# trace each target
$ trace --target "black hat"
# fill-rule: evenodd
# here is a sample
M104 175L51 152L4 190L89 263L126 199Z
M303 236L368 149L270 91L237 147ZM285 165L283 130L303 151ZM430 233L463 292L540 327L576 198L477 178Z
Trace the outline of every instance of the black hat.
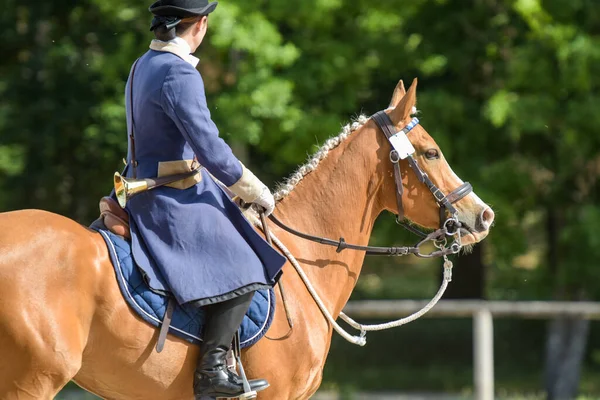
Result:
M165 16L183 18L206 15L214 11L218 3L217 1L211 2L207 0L158 0L150 6L149 11L158 16Z

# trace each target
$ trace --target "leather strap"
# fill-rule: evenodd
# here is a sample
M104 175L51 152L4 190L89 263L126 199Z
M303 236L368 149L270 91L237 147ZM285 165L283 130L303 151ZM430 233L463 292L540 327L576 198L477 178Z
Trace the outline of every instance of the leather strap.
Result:
M463 198L469 194L473 191L472 185L468 182L465 182L465 183L446 196L446 200L450 202L451 203L455 203Z
M280 293L281 295L285 313L289 329L287 333L283 336L279 338L272 338L266 335L264 336L270 340L281 340L285 339L291 335L293 330L294 325L289 308L285 291L285 290L282 282L280 278L277 283L280 289ZM265 237L265 239L270 246L273 246L269 226L268 228L267 218L264 212L260 212L260 217Z
M429 254L422 254L420 251L420 246L429 241L436 241L445 237L445 232L442 228L428 234L416 246L390 247L380 247L356 245L347 243L342 237L338 241L301 232L286 225L278 219L272 213L269 217L276 225L295 236L324 245L337 247L338 252L345 250L365 251L366 255L404 256L411 254L421 258L430 258L439 257L445 255L455 254L458 250L451 248L445 248L434 251Z
M132 68L131 77L129 84L130 119L130 129L129 138L131 154L131 158L130 162L132 166L132 176L134 179L137 178L137 163L135 153L135 141L134 132L133 99L133 88L134 76L137 65L139 61L139 57L135 62Z
M201 167L198 163L198 167L190 171L182 173L172 175L164 176L153 178L146 178L138 180L140 181L145 181L147 185L146 190L150 190L159 187L171 184L178 181L183 180L197 174L201 172Z
M393 164L396 189L396 196L398 211L398 220L404 220L404 214L402 198L403 194L403 187L400 162L397 152L393 149L390 154L390 158ZM372 117L384 134L388 140L392 136L396 134L392 120L384 111L380 111L375 114ZM394 160L393 157L397 157Z
M316 236L301 232L286 225L272 214L269 217L276 225L295 236L321 244L330 246L337 247L337 252L339 253L347 249L361 251L365 251L367 255L404 256L402 255L412 254L419 255L419 250L418 246L386 247L364 246L347 243L343 238L337 240Z
M162 352L171 323L176 301L174 297L170 297L168 302L166 311L162 322L156 347L156 351L159 353Z
M133 103L133 87L134 77L137 65L140 59L139 57L133 64L129 86L130 119L130 125L129 142L131 153L131 160L130 160L132 167L132 176L135 180L137 177L137 162L135 148L134 122ZM194 162L191 167L192 171L197 170L200 165L198 161L197 156L194 154L193 160ZM182 174L183 178L193 175L195 173L190 173L185 176Z
M427 174L422 171L417 162L411 155L407 159L411 168L415 173L419 181L425 184L428 188L434 197L436 201L440 206L440 207L444 207L453 214L456 213L456 210L447 197L431 180Z

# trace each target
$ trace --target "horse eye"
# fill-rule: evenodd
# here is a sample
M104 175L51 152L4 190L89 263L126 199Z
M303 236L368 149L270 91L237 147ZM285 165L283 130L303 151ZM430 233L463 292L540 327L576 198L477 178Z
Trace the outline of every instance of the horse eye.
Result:
M438 150L434 149L428 149L425 154L426 158L430 160L437 159L439 158L439 154Z

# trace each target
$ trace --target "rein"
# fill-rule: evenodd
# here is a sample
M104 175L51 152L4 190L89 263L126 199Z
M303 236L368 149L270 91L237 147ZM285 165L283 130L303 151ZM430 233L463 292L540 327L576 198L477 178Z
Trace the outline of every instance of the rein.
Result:
M443 241L448 233L443 229L439 229L427 235L418 243L414 246L390 247L384 247L366 246L351 244L347 243L343 237L337 240L307 234L294 229L286 225L273 215L269 215L269 219L273 221L279 227L295 236L324 245L332 246L337 248L338 254L344 250L366 251L366 255L403 256L411 254L421 258L433 258L458 253L460 249L459 243L454 243L448 248L439 249L428 254L424 254L420 252L420 246L431 241Z
M326 307L305 273L296 259L282 242L275 236L270 234L264 216L260 222L254 215L250 218L255 226L262 228L269 239L283 252L297 272L326 319L343 338L352 343L362 346L366 345L366 332L371 331L384 330L404 325L421 317L438 303L452 279L452 262L448 259L448 255L458 253L462 247L460 232L461 224L457 218L458 212L453 205L473 191L472 185L467 182L446 195L434 184L426 173L421 170L416 159L412 155L415 151L406 135L420 122L414 117L409 124L397 133L392 121L384 111L380 111L372 117L391 144L390 160L393 164L398 208L397 223L423 238L414 246L390 247L378 247L349 244L342 238L335 240L304 233L287 226L273 215L269 217L277 226L295 236L324 245L336 247L338 253L344 250L366 251L366 255L404 256L410 254L423 258L443 257L444 276L441 286L432 300L422 309L407 317L386 323L373 325L362 325L341 312L339 316L354 329L360 330L360 336L354 336L345 331L335 320ZM404 213L402 201L403 188L400 163L400 159L406 159L419 180L427 186L440 207L440 228L430 234L426 234L404 222ZM422 254L419 247L428 242L432 243L438 249L428 254ZM291 330L292 328L289 311L286 306L286 313ZM447 237L453 237L453 242L448 248Z
M360 331L360 335L356 336L349 333L342 327L337 322L327 308L297 260L285 245L273 234L269 232L268 236L272 242L277 246L290 262L295 269L308 291L319 308L323 315L337 333L350 343L362 346L366 345L366 335L368 331L376 331L389 329L407 324L421 317L437 304L443 295L449 283L452 279L452 262L447 259L447 256L443 256L445 260L444 265L444 276L443 281L437 293L434 297L427 305L417 312L407 317L386 323L374 325L364 325L355 321L343 312L340 313L340 317L352 327ZM280 340L288 337L291 333L293 329L293 323L281 282L279 282L283 302L289 329L288 333L281 338L274 339L268 338L272 340ZM262 228L266 237L269 230L264 217L261 221L253 215L249 215L248 218L256 227Z

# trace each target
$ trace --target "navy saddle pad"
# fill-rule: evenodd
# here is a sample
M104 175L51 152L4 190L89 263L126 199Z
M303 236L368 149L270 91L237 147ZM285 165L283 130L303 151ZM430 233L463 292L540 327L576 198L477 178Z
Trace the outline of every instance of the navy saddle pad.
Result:
M133 260L130 242L106 230L98 230L106 242L112 263L115 270L117 282L126 301L137 314L147 322L156 327L160 326L167 308L168 298L150 290L143 277L142 273ZM274 289L256 291L252 303L241 325L241 344L243 348L251 346L263 337L271 324L275 313L275 302ZM174 310L169 333L173 334L194 344L200 344L204 317L203 310L187 305L177 305Z

